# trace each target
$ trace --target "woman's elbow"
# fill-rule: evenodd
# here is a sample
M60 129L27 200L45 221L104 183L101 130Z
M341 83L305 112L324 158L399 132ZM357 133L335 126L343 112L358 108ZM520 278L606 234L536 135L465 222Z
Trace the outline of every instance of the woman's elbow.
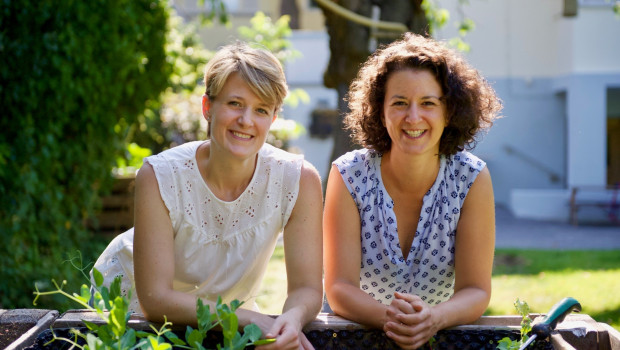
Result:
M333 312L340 315L347 314L346 306L343 299L347 297L346 287L342 284L338 283L334 283L329 286L326 286L325 289L326 296L329 306Z
M165 321L165 311L163 307L168 299L161 295L152 293L148 293L147 295L138 295L138 300L143 314L148 321L155 322L160 322L160 323Z

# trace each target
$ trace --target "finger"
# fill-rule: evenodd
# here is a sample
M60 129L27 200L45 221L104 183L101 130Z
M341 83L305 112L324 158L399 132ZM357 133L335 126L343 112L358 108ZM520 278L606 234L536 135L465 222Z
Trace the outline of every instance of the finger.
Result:
M269 330L266 332L265 337L268 338L275 338L279 336L284 330L285 325L282 323L280 319L276 319Z
M428 315L423 313L418 313L404 314L400 313L402 314L395 315L394 319L399 323L400 323L411 326L420 324L424 322L428 317Z
M388 332L392 332L399 335L403 336L407 336L411 337L415 335L415 329L409 325L398 322L387 322L384 327L384 331L387 333Z
M398 344L400 348L405 349L415 349L417 348L413 347L414 343L412 337L408 336L405 336L389 331L385 333L387 337L391 339Z
M395 292L394 295L396 299L404 300L408 302L411 302L416 300L420 300L422 299L418 296L414 294L407 293L401 292Z
M299 338L302 350L315 350L313 345L312 344L307 338L303 332L301 332Z
M399 311L403 313L411 313L415 312L415 311L412 305L408 301L401 299L394 299L390 304L390 306L395 308Z
M298 332L293 331L287 328L284 328L280 335L277 338L275 345L280 349L298 349L300 345L298 337Z

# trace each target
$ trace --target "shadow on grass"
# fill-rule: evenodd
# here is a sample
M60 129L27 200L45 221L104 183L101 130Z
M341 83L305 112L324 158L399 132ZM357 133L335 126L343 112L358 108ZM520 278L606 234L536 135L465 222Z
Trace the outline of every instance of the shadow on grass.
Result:
M614 270L620 270L620 251L616 250L603 251L599 250L585 251L532 250L506 249L497 249L495 256L493 275L536 275L542 272L563 271L580 271L587 270L591 271Z
M620 307L613 309L606 309L600 312L595 313L591 312L588 312L589 315L598 322L600 322L612 325L620 325Z

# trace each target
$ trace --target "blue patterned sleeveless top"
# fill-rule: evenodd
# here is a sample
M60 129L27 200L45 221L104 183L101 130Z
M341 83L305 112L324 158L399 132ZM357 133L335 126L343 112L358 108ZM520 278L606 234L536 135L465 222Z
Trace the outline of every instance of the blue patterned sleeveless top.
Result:
M362 257L360 275L360 288L382 304L390 305L394 292L408 293L420 296L424 301L432 305L448 300L454 292L454 260L456 231L461 209L468 191L479 172L486 166L484 162L469 152L463 151L450 156L442 156L440 160L440 169L434 184L425 195L416 234L406 260L403 256L398 236L396 219L393 209L394 204L383 184L381 177L381 154L369 149L359 149L345 154L333 162L337 167L358 208L361 221L361 241Z

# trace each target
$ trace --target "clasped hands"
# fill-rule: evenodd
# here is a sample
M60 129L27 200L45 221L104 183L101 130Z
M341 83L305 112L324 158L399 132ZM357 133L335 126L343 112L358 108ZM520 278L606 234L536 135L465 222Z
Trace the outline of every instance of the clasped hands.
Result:
M431 337L435 335L438 329L433 319L431 306L426 303L418 296L410 294L395 292L393 300L386 312L386 321L383 329L388 337L394 341L403 349L417 349L425 344Z

